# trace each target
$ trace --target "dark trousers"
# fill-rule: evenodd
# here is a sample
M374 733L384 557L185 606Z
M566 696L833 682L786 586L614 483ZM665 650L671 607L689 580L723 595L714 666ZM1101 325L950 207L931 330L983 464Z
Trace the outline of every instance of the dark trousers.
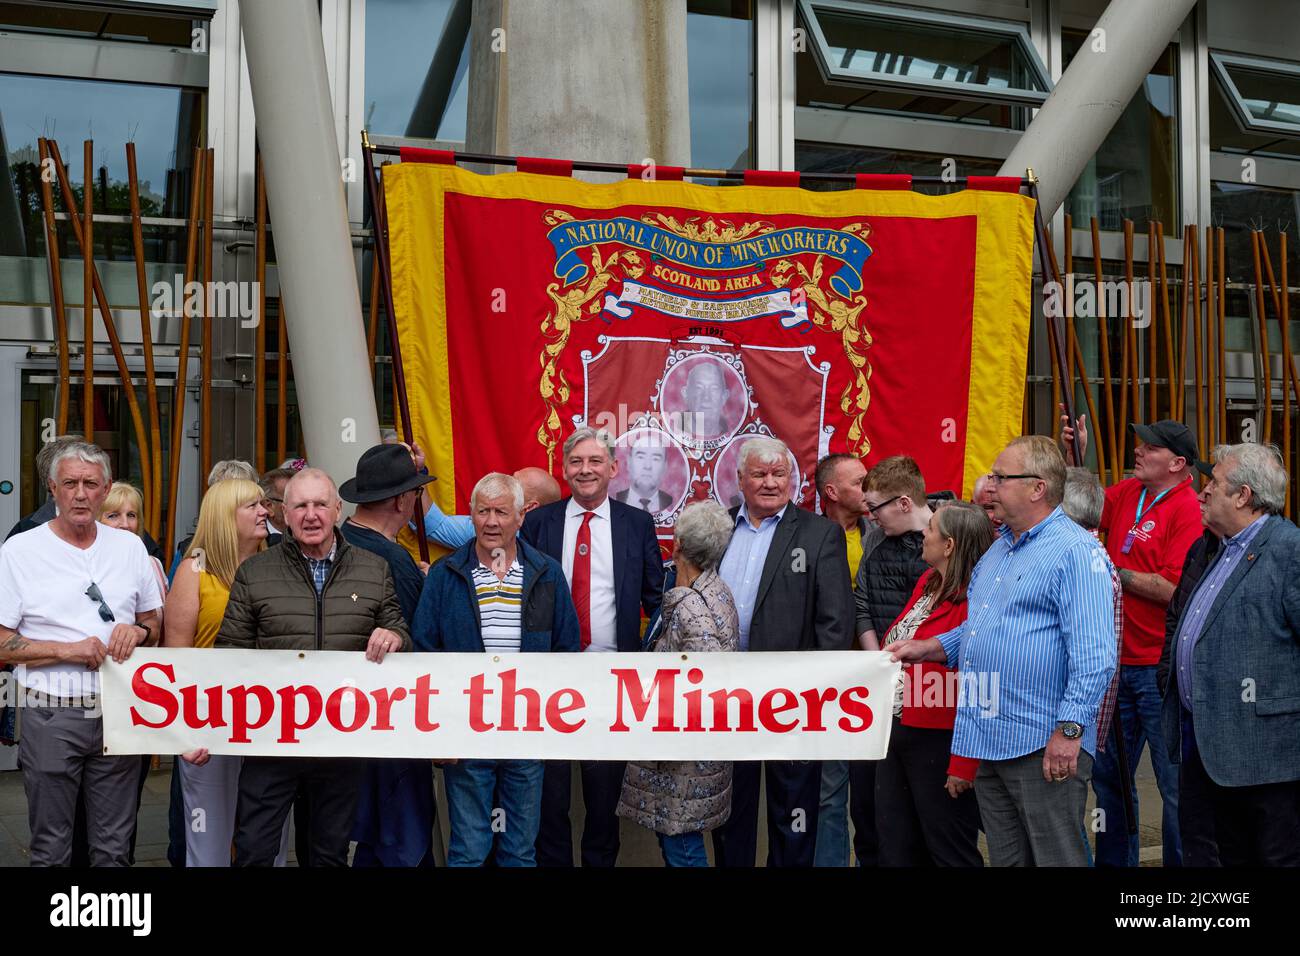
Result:
M954 799L945 790L952 738L952 730L907 727L894 717L888 753L875 770L875 800L880 866L928 866L983 867L983 858L978 848L979 808L973 788Z
M285 821L302 784L310 801L310 822L306 841L307 857L299 859L299 866L342 867L347 865L348 850L364 767L362 760L335 758L287 758L246 757L240 774L235 837L235 866L273 866L278 853Z
M580 777L585 813L581 844L581 864L585 867L614 867L620 849L619 820L616 815L626 764L620 761L585 761L580 761ZM572 761L546 761L543 776L540 825L536 845L536 862L539 867L570 867L574 866L572 832L570 818Z
M731 815L727 821L712 833L715 863L719 867L754 867L756 863L759 791L760 776L766 776L768 843L767 865L771 867L810 867L814 866L822 768L820 761L736 761L733 770Z
M1211 789L1214 785L1207 776L1196 747L1190 716L1179 703L1181 726L1181 761L1177 768L1179 784L1178 820L1184 865L1190 867L1220 867L1220 863ZM1178 693L1177 688L1172 679L1168 693Z
M876 867L879 861L879 843L877 835L875 800L875 782L878 761L849 761L849 813L854 827L853 844L856 865L864 867Z
M1183 840L1184 864L1188 866L1300 866L1300 781L1227 788L1214 782L1205 769L1193 739L1184 749L1180 773L1180 824ZM1205 845L1211 840L1217 852L1212 857ZM1197 819L1198 813L1208 816L1209 825Z

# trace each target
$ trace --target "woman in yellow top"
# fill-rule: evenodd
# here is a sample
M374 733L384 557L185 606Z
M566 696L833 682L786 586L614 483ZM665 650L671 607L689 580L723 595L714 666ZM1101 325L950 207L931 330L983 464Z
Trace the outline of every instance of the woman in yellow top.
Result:
M211 648L220 629L235 572L243 561L266 547L268 511L261 488L252 481L237 478L218 481L209 487L202 501L197 528L184 561L177 570L165 607L165 647ZM186 867L229 867L242 757L211 754L204 748L182 754L175 766L181 777L186 835ZM276 864L283 865L284 845Z

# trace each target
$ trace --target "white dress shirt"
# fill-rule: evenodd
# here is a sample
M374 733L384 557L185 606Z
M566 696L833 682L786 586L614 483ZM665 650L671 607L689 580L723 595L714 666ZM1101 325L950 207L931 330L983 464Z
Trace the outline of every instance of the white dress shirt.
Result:
M616 592L614 584L613 553L609 497L594 509L589 527L591 539L590 570L590 623L591 641L587 651L617 651L616 618ZM586 510L571 497L566 506L562 552L564 573L572 588L575 550L578 532Z

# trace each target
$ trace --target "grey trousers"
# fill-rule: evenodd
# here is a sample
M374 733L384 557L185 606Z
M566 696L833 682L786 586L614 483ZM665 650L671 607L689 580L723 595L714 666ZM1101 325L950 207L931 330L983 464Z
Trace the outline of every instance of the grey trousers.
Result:
M1000 761L982 760L977 774L976 790L991 866L1088 866L1088 852L1084 821L1093 757L1080 750L1077 775L1062 782L1044 780L1042 768L1044 750L1040 749L1022 757Z
M130 845L137 815L140 756L103 756L103 719L82 707L26 706L24 710L19 755L28 805L30 832L30 861L33 866L69 866L78 793L84 798L90 865L96 867L128 867Z

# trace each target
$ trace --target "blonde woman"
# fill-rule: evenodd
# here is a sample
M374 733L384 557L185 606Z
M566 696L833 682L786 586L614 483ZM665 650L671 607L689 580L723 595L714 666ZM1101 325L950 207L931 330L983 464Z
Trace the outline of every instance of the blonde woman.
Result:
M247 479L233 478L212 483L202 500L196 532L167 597L164 642L165 647L211 648L224 616L232 581L240 563L266 547L268 510L262 505L263 493L258 484ZM230 864L241 757L212 755L204 748L184 753L175 766L180 774L184 808L186 860L187 867L226 867ZM192 826L200 808L204 818L204 827ZM277 865L284 865L284 842Z
M144 539L142 531L143 500L141 491L127 482L117 481L112 484L102 506L98 519L100 523L127 531ZM159 582L161 594L166 595L168 588L167 578L158 559L151 557Z

